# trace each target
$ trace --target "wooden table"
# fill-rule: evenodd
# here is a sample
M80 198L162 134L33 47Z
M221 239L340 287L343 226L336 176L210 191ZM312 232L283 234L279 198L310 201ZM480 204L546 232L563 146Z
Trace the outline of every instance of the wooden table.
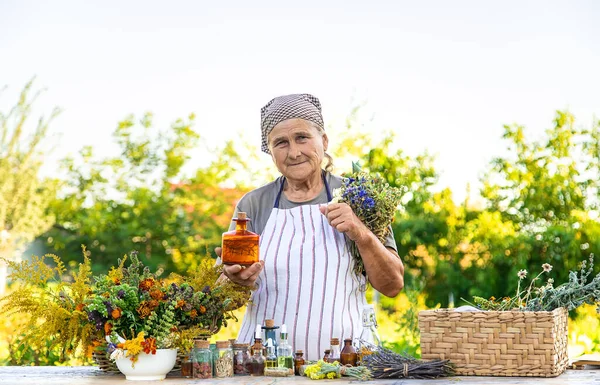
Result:
M515 377L453 377L434 380L376 380L360 383L342 379L313 381L303 377L276 378L272 377L237 377L222 379L198 380L169 376L165 381L126 381L123 375L107 374L103 373L96 367L11 367L0 367L0 384L30 385L47 384L62 384L69 385L98 384L102 385L119 384L196 384L200 385L225 384L269 385L274 384L312 385L325 384L356 384L421 385L425 384L444 385L531 384L549 385L551 384L600 385L600 369L570 370L555 378Z

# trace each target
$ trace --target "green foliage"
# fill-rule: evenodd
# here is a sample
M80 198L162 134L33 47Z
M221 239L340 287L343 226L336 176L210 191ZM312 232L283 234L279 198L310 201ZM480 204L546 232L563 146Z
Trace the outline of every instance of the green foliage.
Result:
M102 159L95 158L91 147L83 148L78 159L68 158L62 162L68 176L68 186L60 197L53 202L51 209L57 215L57 224L44 237L50 250L64 255L66 261L76 259L75 251L80 243L88 244L90 252L94 253L94 271L100 271L124 251L137 250L147 265L153 268L161 267L169 271L185 271L190 267L195 267L207 248L212 248L220 244L221 234L228 227L234 201L242 195L243 190L222 189L218 186L228 180L243 161L234 150L231 142L226 143L212 163L206 167L198 169L193 177L185 179L182 169L190 157L190 151L198 145L199 137L193 128L195 116L191 115L185 120L179 119L166 130L160 130L153 126L152 114L146 114L138 121L132 116L120 121L114 133L114 137L121 150L119 156Z
M49 125L59 112L56 108L48 118L40 117L33 132L29 134L28 127L32 105L39 96L40 90L31 97L33 79L23 89L15 106L7 113L0 111L0 256L11 259L19 256L15 253L51 227L55 219L54 212L47 210L51 200L55 198L59 184L57 180L40 178L39 172L43 162L42 140L46 137ZM6 264L0 260L0 293L3 293L6 285Z
M65 277L66 270L60 258L54 255L47 255L40 257L32 257L31 261L23 261L19 263L5 259L11 270L10 278L20 283L12 292L0 299L0 312L5 316L16 314L25 315L29 317L27 322L22 324L15 332L24 336L18 339L18 345L14 348L16 357L27 356L27 352L34 351L58 352L61 360L65 360L68 354L74 351L86 349L93 333L93 328L87 321L87 315L82 310L82 304L89 294L91 275L90 260L84 256L84 262L80 264L77 272ZM48 265L46 261L54 262L54 267Z

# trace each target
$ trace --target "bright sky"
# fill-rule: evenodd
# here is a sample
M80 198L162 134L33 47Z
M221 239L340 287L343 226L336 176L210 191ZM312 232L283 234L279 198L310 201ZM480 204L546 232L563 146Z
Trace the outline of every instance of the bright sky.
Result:
M14 103L17 92L35 74L38 86L49 88L38 107L45 112L57 104L65 110L52 129L62 134L56 157L92 144L100 154L110 152L111 134L118 120L130 113L155 112L158 121L166 124L193 111L198 114L197 130L213 144L246 132L246 138L259 148L259 110L270 98L282 94L308 92L321 98L326 124L341 125L354 99L368 101L367 112L374 114L373 132L389 129L397 133L398 146L413 155L426 150L438 156L437 167L442 173L440 187L450 187L458 199L464 198L466 183L475 183L491 157L502 154L505 145L500 140L503 123L523 123L535 137L550 127L555 110L567 108L587 127L600 112L600 1L294 1L37 1L1 0L0 5L0 84L9 86L0 99L2 108ZM198 153L197 162L206 154Z

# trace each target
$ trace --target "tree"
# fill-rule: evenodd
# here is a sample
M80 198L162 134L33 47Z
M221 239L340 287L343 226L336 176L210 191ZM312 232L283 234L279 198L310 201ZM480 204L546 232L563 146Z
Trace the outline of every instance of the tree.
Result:
M39 173L44 154L40 145L47 133L49 125L59 112L56 108L48 118L39 117L35 130L28 139L27 132L32 105L40 94L39 90L31 96L33 79L23 89L15 106L6 113L0 112L0 256L9 259L19 258L21 249L53 225L55 217L48 209L50 202L55 196L58 185L58 180L41 178ZM6 288L7 265L0 259L0 295Z
M482 195L488 202L490 211L500 213L504 221L512 221L522 246L519 253L509 253L504 256L513 267L512 272L517 269L516 262L531 271L539 271L541 264L546 263L553 265L558 282L566 281L570 270L575 270L580 262L599 250L598 240L590 236L597 232L598 223L588 216L590 212L597 209L597 196L600 173L598 151L598 123L590 130L576 128L574 116L567 112L557 111L553 125L541 140L533 141L527 139L524 128L519 125L506 125L503 138L507 141L511 156L495 158L483 179Z
M194 115L175 121L169 129L160 130L153 123L152 114L146 113L138 122L132 115L117 124L114 137L121 150L119 156L100 159L95 157L91 147L82 148L78 159L65 159L63 163L68 175L67 186L60 197L54 201L51 208L57 217L56 225L44 236L50 248L67 260L79 259L79 246L85 243L92 258L94 270L98 271L114 263L117 257L137 249L147 265L180 272L196 265L200 257L210 249L220 244L221 234L228 227L235 200L240 198L244 192L220 187L243 161L230 143L214 152L215 158L207 167L199 168L192 177L186 178L182 170L190 157L190 151L197 148L200 137L193 129Z

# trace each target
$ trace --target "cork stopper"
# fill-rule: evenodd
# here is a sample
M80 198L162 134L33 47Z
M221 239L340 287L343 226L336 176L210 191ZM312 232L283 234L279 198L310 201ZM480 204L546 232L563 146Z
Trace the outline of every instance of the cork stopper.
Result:
M237 340L235 339L229 339L229 341L231 345L232 346L236 344L237 342Z
M303 350L297 350L295 354L300 355L304 354L303 353Z
M249 348L249 344L245 343L235 343L234 345L233 343L233 348L238 349L247 349Z
M221 349L224 348L229 348L230 346L230 342L228 341L217 341L216 343L216 347Z
M247 218L247 213L245 212L238 212L237 215L237 219L240 220L246 220Z
M326 354L330 354L331 352L331 350L329 349L327 349L323 352Z
M206 340L194 340L194 344L195 348L202 349L208 349L210 346L210 341Z
M265 327L269 328L273 328L275 325L275 323L273 319L269 319L265 320Z
M330 343L332 345L339 345L339 338L331 338Z
M348 344L346 343L351 343L352 341L352 339L350 338L346 338L345 340L344 338L344 343Z

